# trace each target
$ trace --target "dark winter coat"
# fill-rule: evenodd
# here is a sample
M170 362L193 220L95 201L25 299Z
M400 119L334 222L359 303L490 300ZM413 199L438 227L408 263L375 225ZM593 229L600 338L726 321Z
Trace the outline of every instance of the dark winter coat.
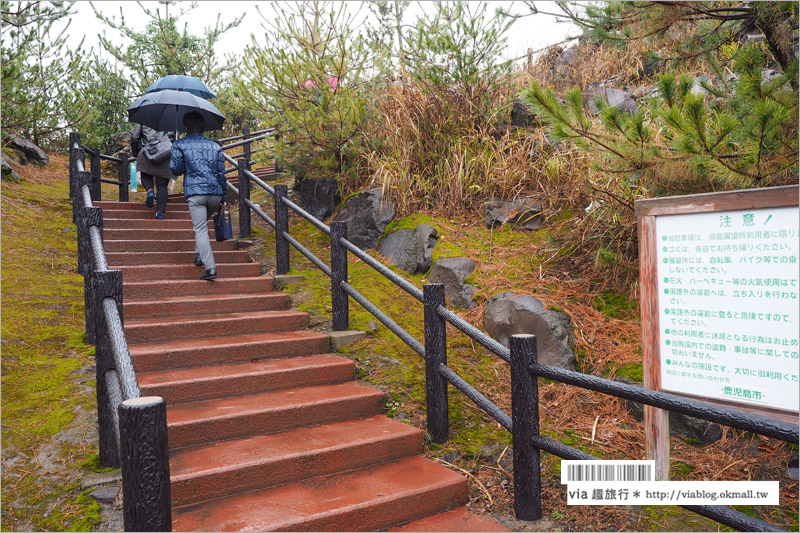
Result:
M140 172L150 174L157 177L177 179L170 171L169 158L158 164L152 162L146 158L143 148L150 143L156 143L161 139L166 136L170 138L174 136L163 132L159 132L149 127L136 124L132 132L131 143L132 150L137 159L137 170Z
M170 170L174 175L184 174L184 194L187 198L196 195L222 195L222 201L227 201L227 184L225 174L225 160L221 147L216 143L206 138L201 134L189 134L173 143L170 164Z

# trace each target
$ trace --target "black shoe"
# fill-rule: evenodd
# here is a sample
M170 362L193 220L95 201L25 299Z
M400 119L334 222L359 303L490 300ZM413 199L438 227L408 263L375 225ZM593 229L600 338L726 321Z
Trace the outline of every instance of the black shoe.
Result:
M152 190L151 190L147 192L146 202L145 203L146 207L151 208L154 204L154 194Z
M164 218L164 214L161 212L157 212L155 216L155 219L159 220L163 220Z
M215 268L213 268L205 271L205 273L199 277L199 279L204 280L209 280L209 281L213 280L217 278L217 273Z
M203 262L201 259L199 254L197 252L194 259L194 265L197 266L203 266Z

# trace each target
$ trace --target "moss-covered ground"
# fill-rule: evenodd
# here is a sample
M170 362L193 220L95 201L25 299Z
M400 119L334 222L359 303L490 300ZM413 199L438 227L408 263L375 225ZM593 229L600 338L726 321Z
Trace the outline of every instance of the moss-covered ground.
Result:
M93 348L84 343L83 279L76 273L76 232L71 220L71 204L68 198L68 173L66 157L55 155L46 168L22 167L17 170L26 180L21 183L2 183L2 530L7 531L41 530L62 531L91 531L101 522L97 500L87 497L79 480L91 469L91 457L95 453Z

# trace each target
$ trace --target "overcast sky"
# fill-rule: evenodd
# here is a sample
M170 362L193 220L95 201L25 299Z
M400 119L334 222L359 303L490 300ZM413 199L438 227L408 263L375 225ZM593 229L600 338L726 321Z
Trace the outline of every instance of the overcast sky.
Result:
M198 7L186 18L190 32L201 35L205 27L213 26L219 12L223 23L231 21L237 16L245 13L245 19L237 28L228 32L221 37L217 48L220 59L229 53L239 53L250 41L250 35L255 34L260 42L264 43L262 24L263 20L256 9L256 4L265 15L275 9L277 5L285 2L225 1L198 1ZM511 27L507 35L508 46L505 57L513 59L525 55L529 47L536 50L561 41L568 35L574 35L578 32L572 24L556 23L553 18L545 15L536 15L517 20ZM107 36L120 44L125 42L117 38L118 32L106 26L97 19L88 1L82 0L74 4L75 13L70 29L71 39L76 42L85 35L85 48L98 50L99 44L98 35L105 31ZM136 2L96 1L93 5L104 14L119 17L120 7L124 12L127 25L141 31L149 20ZM509 8L515 13L528 13L528 8L520 2L487 2L489 14L499 7ZM412 24L423 9L431 9L431 4L423 2L412 2L407 11L404 23ZM150 10L160 9L163 16L165 6L155 1L141 2ZM552 2L535 2L542 11L557 11ZM174 15L183 6L188 6L190 1L174 3L168 7ZM362 2L346 2L352 10ZM370 11L365 5L360 11L366 15Z

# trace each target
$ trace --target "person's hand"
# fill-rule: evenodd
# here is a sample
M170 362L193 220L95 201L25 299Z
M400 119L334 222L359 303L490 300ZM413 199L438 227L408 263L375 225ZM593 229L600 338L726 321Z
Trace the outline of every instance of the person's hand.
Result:
M223 207L227 205L227 202L223 201L222 200L221 204Z

